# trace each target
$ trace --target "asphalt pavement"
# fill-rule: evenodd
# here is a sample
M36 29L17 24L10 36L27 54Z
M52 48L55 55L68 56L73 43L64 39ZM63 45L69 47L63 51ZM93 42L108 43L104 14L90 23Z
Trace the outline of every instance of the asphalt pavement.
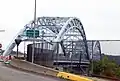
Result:
M49 77L44 75L45 76L39 75L38 75L30 73L25 72L11 68L4 66L1 62L0 65L0 81L66 81L58 78Z

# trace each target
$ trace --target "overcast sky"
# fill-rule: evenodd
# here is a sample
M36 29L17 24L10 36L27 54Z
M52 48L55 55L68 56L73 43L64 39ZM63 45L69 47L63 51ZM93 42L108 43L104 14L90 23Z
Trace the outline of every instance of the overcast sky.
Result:
M84 27L86 33L87 39L120 39L120 17L120 0L37 0L37 17L40 16L66 16L64 17L72 16L76 17L80 19ZM33 18L34 10L34 0L0 0L0 29L5 29L5 31L4 33L0 33L0 41L3 45L3 49L5 49L19 30L23 28L25 24L29 23Z

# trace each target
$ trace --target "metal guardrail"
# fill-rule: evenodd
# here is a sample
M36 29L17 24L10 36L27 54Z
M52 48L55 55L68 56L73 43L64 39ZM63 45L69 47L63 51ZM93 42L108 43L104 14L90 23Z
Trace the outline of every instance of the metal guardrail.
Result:
M71 65L72 62L72 65L79 65L80 64L85 65L89 65L91 63L89 62L85 62L73 61L63 61L57 60L59 61L54 61L54 64L63 65Z

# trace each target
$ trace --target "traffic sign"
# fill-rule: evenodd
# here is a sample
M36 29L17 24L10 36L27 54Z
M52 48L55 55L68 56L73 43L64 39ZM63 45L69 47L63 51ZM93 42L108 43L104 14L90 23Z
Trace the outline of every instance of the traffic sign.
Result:
M21 39L15 39L16 44L18 45L23 41Z
M0 48L2 48L2 44L0 42Z
M28 30L26 30L26 36L29 37L34 37L34 30L30 29ZM39 30L35 30L35 37L39 37Z

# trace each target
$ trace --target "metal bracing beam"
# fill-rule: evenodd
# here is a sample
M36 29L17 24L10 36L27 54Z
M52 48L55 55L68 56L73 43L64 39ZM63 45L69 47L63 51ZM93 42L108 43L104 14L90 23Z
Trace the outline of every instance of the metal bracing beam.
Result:
M63 46L63 41L61 41L60 44L62 48L64 55L65 57L66 54L64 44Z

